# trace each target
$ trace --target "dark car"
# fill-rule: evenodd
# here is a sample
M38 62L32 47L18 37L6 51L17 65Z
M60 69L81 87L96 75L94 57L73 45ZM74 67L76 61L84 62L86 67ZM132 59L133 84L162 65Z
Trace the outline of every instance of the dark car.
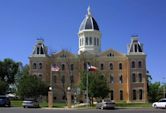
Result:
M96 104L96 109L115 109L115 102L111 100L107 99L106 99L104 100L103 100L100 102Z
M10 107L11 105L11 103L9 98L4 95L1 95L0 98L0 106L2 106L7 107L5 106Z
M40 106L39 107L39 102L37 100L33 99L25 99L22 104L23 107L26 108L39 108Z

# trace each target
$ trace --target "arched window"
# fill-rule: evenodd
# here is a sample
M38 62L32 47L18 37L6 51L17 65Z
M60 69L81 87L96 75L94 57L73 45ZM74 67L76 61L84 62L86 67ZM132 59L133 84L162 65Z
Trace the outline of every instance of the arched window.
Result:
M44 54L44 51L42 46L40 49L40 53L43 54Z
M94 45L96 45L96 37L94 37Z
M57 79L56 75L53 75L53 80L55 84L57 80Z
M122 70L122 63L119 63L119 70Z
M39 69L42 69L42 63L39 63Z
M139 89L139 100L142 100L143 98L143 90L141 89Z
M65 77L66 76L62 75L61 81L64 85L65 81Z
M65 70L65 64L63 64L61 65L62 71Z
M36 69L37 68L37 64L35 63L33 63L33 69Z
M42 79L42 74L39 74L39 79Z
M72 74L70 77L70 82L73 83L74 83L74 76Z
M139 73L138 75L139 79L139 82L142 82L142 73Z
M88 45L88 37L86 37L85 40L85 45Z
M74 64L71 64L70 67L71 71L75 70L74 69Z
M121 74L119 77L119 83L123 83L123 76Z
M142 62L140 60L138 63L138 68L142 68Z
M104 70L104 64L100 64L100 69L103 70Z
M135 62L133 60L131 66L133 68L135 68Z
M123 100L123 90L120 90L120 100Z
M113 65L114 64L110 63L110 70L113 70Z
M92 45L92 37L90 37L89 40L89 45Z
M97 37L97 46L99 46L99 39Z
M114 78L112 74L110 76L110 83L113 83L114 82Z
M39 47L37 47L37 54L39 54Z
M110 94L111 100L114 100L114 91L112 90L111 89Z
M136 82L136 76L134 72L132 75L132 82Z
M133 92L133 96L132 94L133 97L133 100L136 100L136 90L134 88Z

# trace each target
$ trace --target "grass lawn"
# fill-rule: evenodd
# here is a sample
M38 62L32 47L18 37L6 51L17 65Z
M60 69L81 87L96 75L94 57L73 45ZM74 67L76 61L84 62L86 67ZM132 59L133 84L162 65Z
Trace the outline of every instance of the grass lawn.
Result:
M22 100L11 100L11 106L16 107L22 107ZM66 103L62 102L57 102L59 103L54 103L54 107L59 108L64 108L66 105ZM48 103L45 101L40 103L40 107L48 107Z

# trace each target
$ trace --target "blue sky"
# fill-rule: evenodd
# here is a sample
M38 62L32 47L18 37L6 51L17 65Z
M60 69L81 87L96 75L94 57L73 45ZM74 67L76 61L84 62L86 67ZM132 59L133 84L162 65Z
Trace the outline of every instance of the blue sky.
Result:
M129 44L131 39L131 35L139 35L140 42L144 44L144 49L147 56L147 68L152 76L154 81L159 81L163 82L163 77L166 77L166 59L165 61L166 52L166 0L0 0L0 60L3 60L5 58L11 58L17 61L21 61L25 64L29 63L28 62L28 56L31 56L32 50L37 38L42 38L45 40L45 44L48 46L51 51L59 51L62 49L67 49L73 52L73 53L77 53L78 49L78 38L77 34L81 23L87 12L87 7L90 5L92 13L97 22L102 33L102 50L106 50L112 48L118 51L123 53L127 53L127 44Z

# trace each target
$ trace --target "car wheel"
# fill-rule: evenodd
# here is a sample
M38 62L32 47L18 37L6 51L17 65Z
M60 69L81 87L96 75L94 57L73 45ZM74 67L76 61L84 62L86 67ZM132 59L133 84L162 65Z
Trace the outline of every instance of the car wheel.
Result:
M158 108L156 104L155 103L154 107L156 110Z

